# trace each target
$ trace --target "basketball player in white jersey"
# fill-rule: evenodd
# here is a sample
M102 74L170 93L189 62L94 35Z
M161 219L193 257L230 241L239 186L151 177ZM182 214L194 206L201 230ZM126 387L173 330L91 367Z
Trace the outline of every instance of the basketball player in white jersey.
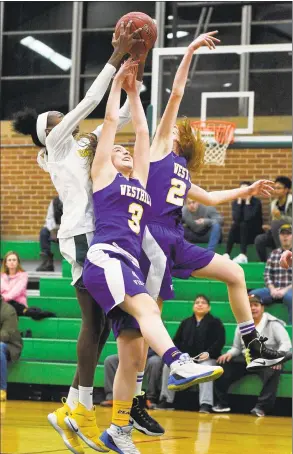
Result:
M30 108L17 113L14 120L14 130L24 134L30 134L35 145L42 148L38 155L38 163L45 171L49 172L53 183L63 203L63 214L58 234L60 250L63 256L72 265L72 283L75 287L82 315L82 324L77 346L78 366L73 382L63 406L48 416L49 421L62 437L65 444L72 453L83 454L83 449L76 434L67 428L64 419L75 407L78 402L84 405L85 411L79 422L84 429L87 444L96 450L101 451L99 439L100 432L96 424L95 411L93 405L93 382L95 370L100 353L108 337L110 329L104 313L85 289L81 278L83 265L95 229L92 202L92 183L90 179L90 169L99 136L102 130L102 124L89 134L78 135L78 125L95 109L102 99L122 59L140 39L135 39L139 34L140 29L131 34L131 20L125 28L122 22L119 40L113 40L114 51L111 57L78 106L66 115L55 111L49 111L38 115ZM128 99L119 112L119 129L130 120L130 112ZM141 81L144 65L140 65L137 79Z

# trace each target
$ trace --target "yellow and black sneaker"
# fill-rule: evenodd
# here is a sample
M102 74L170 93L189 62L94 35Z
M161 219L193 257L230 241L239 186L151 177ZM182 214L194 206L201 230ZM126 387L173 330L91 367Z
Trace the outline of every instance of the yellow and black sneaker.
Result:
M78 437L76 433L68 428L64 420L71 412L71 408L67 405L65 397L62 400L63 406L48 415L48 421L52 426L59 434L62 438L66 446L72 453L77 454L84 454L84 451L81 445Z
M99 452L109 452L109 449L101 442L99 438L101 434L100 430L97 425L96 418L95 407L92 408L92 410L88 410L84 405L79 402L77 406L71 413L71 414L65 417L65 422L68 428L75 434L79 437L90 447L95 450Z
M292 352L288 351L289 352L277 351L269 348L264 344L268 339L265 337L257 336L248 343L245 352L245 357L247 364L247 370L256 370L274 366L274 365L281 364L292 359Z

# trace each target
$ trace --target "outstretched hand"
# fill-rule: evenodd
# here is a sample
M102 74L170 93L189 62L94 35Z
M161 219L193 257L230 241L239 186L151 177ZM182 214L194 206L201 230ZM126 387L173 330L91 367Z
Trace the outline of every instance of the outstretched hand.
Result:
M273 182L269 180L258 180L247 188L248 195L251 196L259 196L270 197L271 195L274 191L274 182Z
M133 77L135 82L135 78L137 71L138 66L138 62L132 59L133 58L128 58L121 66L116 75L114 79L115 80L120 82L124 85L125 81L129 76L130 78L130 84L132 84ZM128 82L127 87L129 84Z
M123 56L129 53L135 44L144 42L144 40L140 38L140 33L142 30L142 28L137 28L132 34L131 31L132 21L128 21L126 28L123 22L121 22L120 29L120 35L116 40L115 35L113 32L112 45L117 52Z
M122 87L126 92L127 94L131 93L135 93L139 91L138 90L136 83L138 68L138 63L136 60L137 66L131 67L129 73L124 80Z
M214 31L206 33L205 33L198 36L188 47L194 51L200 48L201 47L206 46L211 50L215 49L216 48L216 44L220 43L220 40L215 37L214 35L218 33L218 31Z

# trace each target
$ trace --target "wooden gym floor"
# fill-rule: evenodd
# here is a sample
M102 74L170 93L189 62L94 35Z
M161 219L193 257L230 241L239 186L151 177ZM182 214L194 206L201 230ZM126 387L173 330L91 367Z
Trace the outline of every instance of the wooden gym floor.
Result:
M248 415L206 415L195 412L167 411L154 411L153 414L166 429L166 434L162 437L148 437L136 432L134 436L138 448L142 454L233 454L287 454L291 453L291 418L277 417L258 418ZM64 445L60 437L47 422L47 414L56 408L56 403L21 401L7 401L5 405L1 404L1 454L65 454L69 452ZM97 407L97 420L101 429L105 429L110 423L111 409ZM96 452L85 446L85 454Z

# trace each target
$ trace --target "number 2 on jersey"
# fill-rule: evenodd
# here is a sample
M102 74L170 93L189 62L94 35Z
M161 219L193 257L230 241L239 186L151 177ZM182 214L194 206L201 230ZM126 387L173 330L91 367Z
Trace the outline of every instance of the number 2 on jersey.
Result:
M141 233L140 232L140 223L143 213L143 207L140 205L136 203L131 203L129 207L129 208L128 212L132 214L131 220L128 220L129 228L130 226L131 230L137 234Z
M171 181L171 188L170 188L167 196L166 201L171 204L182 207L184 204L184 198L186 191L186 183L183 181L176 178L172 178Z

